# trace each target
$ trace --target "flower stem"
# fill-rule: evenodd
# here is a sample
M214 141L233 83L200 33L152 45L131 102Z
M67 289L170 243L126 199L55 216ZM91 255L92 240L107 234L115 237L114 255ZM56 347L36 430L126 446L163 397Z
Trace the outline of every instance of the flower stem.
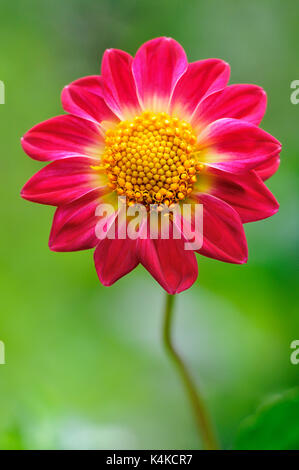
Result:
M213 450L218 449L218 444L211 425L205 406L201 397L196 389L196 386L189 372L180 356L175 349L172 343L171 332L173 313L173 309L175 297L174 295L167 294L164 316L163 339L165 347L176 366L186 389L194 414L198 430L203 442L204 449L209 450Z

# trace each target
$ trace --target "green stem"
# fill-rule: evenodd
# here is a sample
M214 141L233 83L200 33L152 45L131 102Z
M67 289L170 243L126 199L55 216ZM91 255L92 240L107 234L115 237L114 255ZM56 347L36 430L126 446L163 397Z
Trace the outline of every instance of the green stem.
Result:
M205 406L201 397L196 388L196 386L187 369L183 361L173 346L171 336L171 332L173 313L173 308L175 296L167 294L164 317L163 339L165 347L176 366L183 382L191 404L199 433L202 438L204 449L209 450L213 450L218 449L218 444L211 425Z

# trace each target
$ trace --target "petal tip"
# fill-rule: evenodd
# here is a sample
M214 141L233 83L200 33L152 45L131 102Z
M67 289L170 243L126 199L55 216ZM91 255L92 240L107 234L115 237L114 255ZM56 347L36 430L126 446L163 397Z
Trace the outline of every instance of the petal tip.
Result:
M55 242L55 237L52 238L50 234L50 238L48 244L48 248L49 246L50 251L55 252L62 252L73 251L68 249L63 245L59 245L59 243Z
M275 199L275 201L273 205L272 210L268 217L274 216L274 215L278 213L280 206L280 205Z
M58 251L56 246L55 248L55 244L53 240L53 239L50 238L48 244L49 249L54 252L59 251L59 249Z
M113 285L114 281L111 281L105 280L99 277L99 276L98 274L99 279L103 286L107 287L111 287Z
M30 196L30 192L29 194L27 187L28 189L28 184L30 180L25 183L25 184L22 188L20 192L20 195L23 199L31 201Z

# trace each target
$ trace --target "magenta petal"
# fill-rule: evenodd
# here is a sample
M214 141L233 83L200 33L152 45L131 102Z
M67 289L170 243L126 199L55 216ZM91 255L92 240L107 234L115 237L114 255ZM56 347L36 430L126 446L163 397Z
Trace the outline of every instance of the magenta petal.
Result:
M211 94L204 99L198 106L192 118L192 124L196 127L201 127L222 118L232 118L244 120L252 123L258 125L261 121L264 115L266 109L267 99L266 94L263 89L255 85L239 84L241 85L232 85Z
M171 108L172 112L182 114L192 115L200 101L207 95L226 86L230 75L230 66L225 62L218 59L208 59L195 62L189 64L187 69L176 85L171 101Z
M138 256L141 263L149 272L154 278L169 294L173 294L181 292L191 287L196 280L198 275L198 267L196 257L193 251L185 250L185 239L148 239L138 239Z
M91 122L71 115L63 115L55 117L36 125L24 135L21 141L24 151L33 159L44 161L50 161L72 156L83 156L98 157L103 149L104 143L103 137L98 126Z
M77 80L68 85L63 89L61 97L63 107L65 111L82 118L90 120L98 124L104 121L118 122L119 120L104 101L102 87L102 78L99 76L89 76Z
M210 184L209 193L226 202L236 210L240 216L243 223L257 221L271 216L277 212L279 208L279 204L273 195L258 176L253 171L243 174L236 175L217 170L211 170L208 179L210 176Z
M140 112L140 105L137 96L136 87L132 72L132 58L130 55L123 51L115 49L107 49L103 57L102 66L103 88L105 101L108 105L120 119L131 118Z
M219 119L206 127L199 137L199 159L210 166L226 171L234 173L235 172L247 171L254 168L270 159L274 155L278 154L281 148L281 144L271 135L254 125L245 121L241 121L237 119Z
M247 244L244 231L240 217L238 214L230 205L214 196L206 194L197 195L197 201L203 205L203 247L197 251L202 255L219 260L232 263L241 264L246 262L248 257Z
M130 272L137 266L139 262L136 255L136 241L128 238L122 239L115 238L115 239L104 238L104 239L100 241L96 248L94 255L95 266L99 278L103 285L109 286L116 282L116 281Z
M141 102L144 108L154 111L167 111L170 98L174 88L179 79L185 71L187 67L187 60L185 52L179 43L170 38L160 37L149 41L142 45L137 52L132 64L133 73L137 87L138 95Z
M254 168L255 171L263 181L267 180L268 179L278 170L280 163L280 159L279 155L274 155L276 156L272 157L264 163Z
M101 192L95 189L66 205L60 207L56 210L50 235L49 246L52 251L64 252L88 249L95 247L99 241L95 232L96 225L99 219L95 214L96 209L100 202Z
M117 240L119 239L111 240L106 238L98 244L94 253L94 260L97 273L101 282L105 286L110 286L119 279L133 270L138 264L134 247L133 241L128 239L124 240Z
M26 183L21 192L21 196L25 199L35 202L57 206L62 204L66 204L74 199L79 197L88 192L93 188L102 186L102 193L106 190L105 183L102 178L92 167L98 164L97 160L86 157L69 157L52 162L38 172Z

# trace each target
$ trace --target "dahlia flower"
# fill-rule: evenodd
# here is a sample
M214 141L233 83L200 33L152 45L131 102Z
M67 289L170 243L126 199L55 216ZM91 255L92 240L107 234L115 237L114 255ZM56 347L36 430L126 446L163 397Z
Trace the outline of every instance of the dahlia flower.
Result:
M110 285L141 263L169 294L174 294L187 289L195 282L198 272L195 251L183 249L187 234L182 231L180 239L146 238L97 238L95 231L97 221L96 208L101 202L112 204L115 209L113 221L117 223L116 202L119 196L125 197L127 205L138 204L147 208L152 204L168 206L187 204L203 206L203 241L198 253L222 261L241 264L247 262L247 244L242 224L270 217L278 210L278 203L264 183L278 168L281 145L274 137L258 127L266 110L266 95L261 87L247 84L229 85L230 66L220 59L210 59L189 63L182 46L173 39L162 37L148 41L140 47L134 58L124 51L113 49L106 50L102 59L101 76L88 76L77 80L65 87L62 93L62 105L66 113L36 125L22 137L23 150L33 159L50 162L26 183L21 194L23 198L35 202L57 206L49 241L50 249L56 251L72 251L95 248L94 257L97 273L103 285Z

